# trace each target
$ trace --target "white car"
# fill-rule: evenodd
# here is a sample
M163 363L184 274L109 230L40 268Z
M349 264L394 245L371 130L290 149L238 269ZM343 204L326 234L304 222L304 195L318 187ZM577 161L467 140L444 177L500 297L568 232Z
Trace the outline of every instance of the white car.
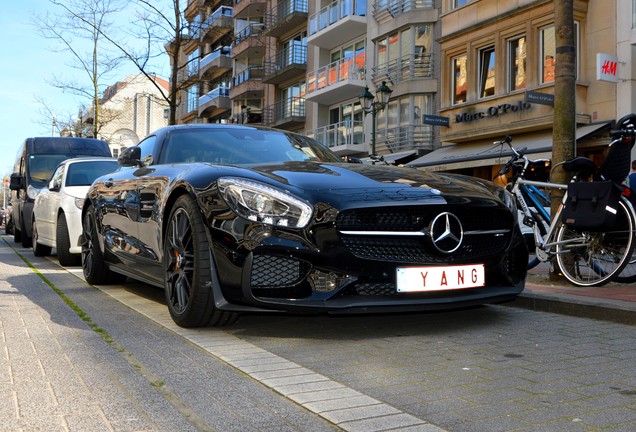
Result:
M66 159L56 167L47 187L41 189L36 198L33 211L33 233L32 237L33 251L36 256L50 255L52 248L56 248L58 259L61 265L79 265L81 256L81 247L79 243L79 238L82 233L81 210L85 198L91 184L98 177L120 169L115 158L93 157Z

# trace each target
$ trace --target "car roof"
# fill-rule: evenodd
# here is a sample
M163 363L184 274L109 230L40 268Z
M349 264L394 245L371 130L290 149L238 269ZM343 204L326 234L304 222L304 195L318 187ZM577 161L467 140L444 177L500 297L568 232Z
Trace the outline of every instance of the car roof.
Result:
M65 160L59 163L61 164L58 165L68 165L76 163L88 162L95 161L110 161L117 162L117 159L113 157L73 157L75 158L70 158Z

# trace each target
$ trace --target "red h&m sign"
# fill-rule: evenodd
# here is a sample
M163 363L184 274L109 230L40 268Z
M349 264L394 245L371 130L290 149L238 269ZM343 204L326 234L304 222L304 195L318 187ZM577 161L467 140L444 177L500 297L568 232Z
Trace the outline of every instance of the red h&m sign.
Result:
M618 57L607 54L597 53L597 80L601 81L618 82L617 70L618 62Z

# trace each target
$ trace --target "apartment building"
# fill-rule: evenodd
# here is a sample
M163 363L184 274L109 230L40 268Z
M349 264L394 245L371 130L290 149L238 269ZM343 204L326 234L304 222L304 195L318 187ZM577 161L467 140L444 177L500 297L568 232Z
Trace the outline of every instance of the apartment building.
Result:
M555 47L554 2L550 0L444 0L442 4L440 47L441 51L440 100L439 116L448 119L447 125L438 126L442 147L414 161L414 165L431 170L455 171L492 179L496 169L509 158L501 156L502 148L491 143L511 134L515 147L528 147L532 158L550 158L552 147ZM626 68L624 63L611 60L617 49L617 3L597 0L574 0L575 35L577 60L576 92L577 154L600 159L608 143L607 133L614 119L634 110L634 91L626 90L626 95L617 97L617 83L600 73L604 64L613 64L614 71ZM625 44L625 50L633 50L633 45Z
M392 161L402 162L430 151L435 147L434 127L423 122L424 115L436 113L438 81L435 58L439 55L435 41L439 16L438 0L379 0L369 3L365 0L248 0L220 1L190 0L185 17L197 31L181 53L181 61L188 66L180 78L182 83L191 84L181 96L179 122L217 122L256 123L306 134L327 145L338 154L365 157L371 153L372 140L376 153ZM366 115L358 97L367 89L374 94L383 82L392 89L391 97L385 108L372 115ZM375 124L375 140L370 136Z

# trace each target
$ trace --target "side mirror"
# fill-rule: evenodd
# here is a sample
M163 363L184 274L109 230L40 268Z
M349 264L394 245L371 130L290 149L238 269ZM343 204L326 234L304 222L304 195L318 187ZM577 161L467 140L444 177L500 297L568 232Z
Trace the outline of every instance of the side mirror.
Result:
M60 184L55 181L53 179L49 181L48 188L50 191L56 191L56 192L60 190Z
M343 156L341 159L344 161L342 162L351 163L363 164L363 162L361 158L359 158L351 156Z
M125 149L119 154L117 161L120 166L128 167L132 166L136 166L140 167L144 166L141 160L141 149L137 146L133 146Z
M10 177L10 184L9 186L10 190L20 190L24 188L24 177L22 176L17 172L16 173L12 173Z

